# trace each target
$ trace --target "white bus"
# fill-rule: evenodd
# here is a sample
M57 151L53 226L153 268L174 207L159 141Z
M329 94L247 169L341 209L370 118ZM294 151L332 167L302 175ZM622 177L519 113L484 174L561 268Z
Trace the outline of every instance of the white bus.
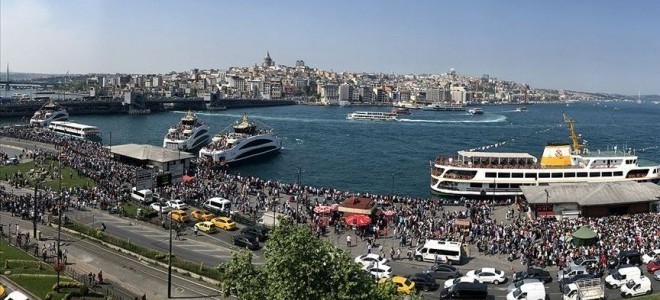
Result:
M100 140L100 131L97 127L93 126L76 123L65 121L52 121L48 127L53 132L65 135L83 139L96 140Z
M450 262L460 264L464 255L462 243L458 242L435 240L427 240L424 245L419 246L415 251L414 258L418 261L445 262Z
M154 201L153 200L153 194L151 190L147 189L139 190L139 192L135 186L131 190L131 198L144 204L149 204Z

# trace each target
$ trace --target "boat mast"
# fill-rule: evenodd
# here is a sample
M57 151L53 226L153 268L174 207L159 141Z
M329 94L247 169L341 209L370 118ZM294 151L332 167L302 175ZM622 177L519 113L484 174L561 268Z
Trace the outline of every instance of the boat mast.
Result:
M580 140L579 136L576 132L574 126L575 121L571 119L564 113L563 112L563 117L564 121L568 126L570 132L570 136L572 141L573 151L575 154L579 154L580 151L584 146L580 144Z

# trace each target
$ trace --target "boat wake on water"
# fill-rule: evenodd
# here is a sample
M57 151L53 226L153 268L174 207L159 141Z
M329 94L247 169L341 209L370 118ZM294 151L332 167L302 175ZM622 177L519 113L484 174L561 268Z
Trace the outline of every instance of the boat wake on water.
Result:
M251 116L255 119L275 121L288 121L301 122L318 123L322 122L333 123L343 123L344 120L327 119L317 118L302 118L284 117L280 117L257 115ZM229 117L234 118L239 118L243 115L241 114L214 113L197 112L196 115L209 116ZM177 113L184 113L186 112L174 111L172 112Z
M468 119L450 120L438 120L416 119L397 119L397 121L402 122L428 123L492 123L503 122L507 120L507 117L499 115L493 118L482 118L476 119L472 118Z

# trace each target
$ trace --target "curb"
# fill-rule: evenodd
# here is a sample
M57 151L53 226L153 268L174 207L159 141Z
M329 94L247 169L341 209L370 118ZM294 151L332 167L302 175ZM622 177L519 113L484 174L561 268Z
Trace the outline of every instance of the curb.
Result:
M148 258L133 252L114 245L108 243L98 239L76 231L63 227L62 226L62 230L72 234L76 234L91 240L98 242L104 246L109 248L120 252L134 257L141 261L146 262L150 264L155 264L167 268L168 264L155 260ZM174 266L172 266L172 270L176 271L177 273L184 274L188 274L192 278L196 279L200 279L207 283L212 284L217 286L221 283L214 279L209 278ZM51 223L50 226L56 228L55 224Z
M0 278L1 278L9 283L13 286L12 289L20 291L25 294L29 296L29 298L36 299L42 299L42 298L35 295L28 290L19 285L8 277L9 276L1 275L0 274ZM10 292L6 291L7 294L10 294L8 293ZM18 287L19 288L14 288L14 287Z

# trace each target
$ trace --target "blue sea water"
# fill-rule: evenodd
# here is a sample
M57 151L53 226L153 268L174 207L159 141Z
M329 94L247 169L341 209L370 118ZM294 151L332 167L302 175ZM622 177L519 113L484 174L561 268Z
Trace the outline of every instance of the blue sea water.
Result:
M563 122L562 111L575 120L577 130L587 142L589 150L634 148L642 159L660 162L659 136L660 106L651 104L578 102L567 104L528 105L528 112L515 112L516 106L485 106L483 116L472 116L464 112L413 111L410 116L401 116L399 122L355 121L346 120L346 114L355 111L389 111L388 107L343 107L291 106L241 109L213 112L198 112L198 116L210 126L212 134L231 125L245 113L253 120L270 125L283 140L284 147L278 155L239 166L235 171L264 178L293 182L297 180L298 167L302 169L301 182L310 185L336 188L358 192L389 193L427 197L430 193L430 161L440 154L453 155L459 150L478 149L485 146L499 145L486 150L502 152L527 152L538 157L547 142L569 142L569 131ZM73 116L72 121L96 126L102 129L104 144L144 143L161 146L163 137L169 126L178 122L185 111L157 113L146 116L112 115ZM0 125L18 122L14 119L0 120Z

